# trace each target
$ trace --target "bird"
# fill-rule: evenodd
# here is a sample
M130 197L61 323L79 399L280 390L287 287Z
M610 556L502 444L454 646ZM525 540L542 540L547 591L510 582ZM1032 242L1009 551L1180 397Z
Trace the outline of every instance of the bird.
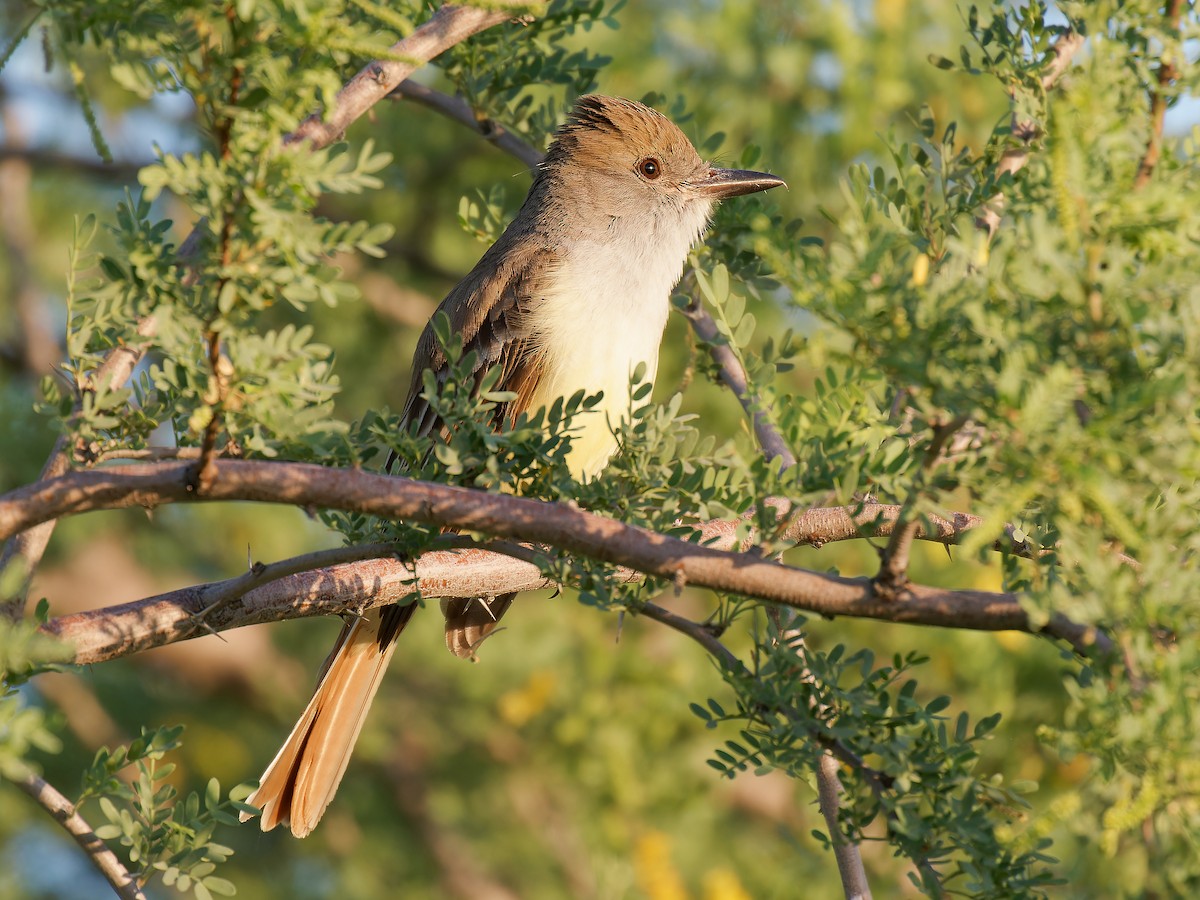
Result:
M496 412L496 427L580 392L603 395L594 409L579 414L567 458L568 469L578 480L596 478L617 448L613 425L628 417L630 378L640 367L653 383L672 293L692 248L701 240L718 201L785 185L780 177L761 172L718 168L703 160L689 139L670 119L641 102L589 93L579 98L537 167L527 197L513 221L439 306L466 353L475 352L474 387L498 370L492 389L512 395ZM247 802L261 809L260 826L265 832L285 823L296 838L309 835L331 803L399 636L418 606L413 603L379 607L347 622L320 675L311 701ZM440 390L451 367L431 320L418 339L402 421L419 435L437 435L441 424L425 390L425 372L432 371ZM472 658L479 643L493 630L515 594L444 602L447 646L457 655Z

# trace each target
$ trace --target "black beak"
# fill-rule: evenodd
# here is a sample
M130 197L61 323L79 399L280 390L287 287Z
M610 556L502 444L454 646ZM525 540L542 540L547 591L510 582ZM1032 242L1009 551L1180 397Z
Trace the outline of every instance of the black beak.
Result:
M783 180L773 175L754 171L711 168L698 179L690 182L691 186L701 195L717 200L768 190L780 186L787 186Z

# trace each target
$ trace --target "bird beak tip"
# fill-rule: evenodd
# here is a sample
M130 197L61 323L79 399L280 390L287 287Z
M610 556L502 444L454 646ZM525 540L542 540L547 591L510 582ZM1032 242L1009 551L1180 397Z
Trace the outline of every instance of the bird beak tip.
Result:
M762 172L713 168L700 180L694 183L694 187L702 194L717 200L768 190L782 186L787 188L786 181L776 176Z

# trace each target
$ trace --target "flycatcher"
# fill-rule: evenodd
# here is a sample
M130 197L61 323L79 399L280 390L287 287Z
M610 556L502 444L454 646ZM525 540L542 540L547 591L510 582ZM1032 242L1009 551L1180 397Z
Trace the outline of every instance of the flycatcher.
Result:
M781 179L764 173L716 168L703 161L682 131L657 111L630 100L590 95L580 98L537 169L529 194L512 224L440 305L466 350L476 352L475 380L496 368L500 373L495 389L516 395L497 415L498 425L580 391L604 396L596 408L575 420L584 427L571 443L568 464L576 477L591 478L603 468L617 447L612 425L626 417L631 376L640 363L653 381L673 290L690 250L702 236L717 201L784 185ZM411 605L376 608L346 625L327 662L312 700L248 802L261 807L263 831L287 822L296 837L309 835L331 802L399 635L417 607ZM512 602L512 594L498 598L445 602L447 644L457 655L469 657ZM448 375L448 363L431 326L425 328L415 352L404 420L424 434L437 433L442 425L422 393L424 370L432 370L442 383Z

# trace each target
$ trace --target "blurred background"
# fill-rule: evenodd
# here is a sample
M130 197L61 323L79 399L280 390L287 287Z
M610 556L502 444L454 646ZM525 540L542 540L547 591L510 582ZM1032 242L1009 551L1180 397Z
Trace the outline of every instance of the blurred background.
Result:
M686 705L725 691L716 670L698 647L660 626L581 607L569 596L525 595L475 665L445 653L439 615L419 614L400 646L337 799L322 825L304 842L251 825L217 835L237 852L223 872L250 898L717 898L833 896L839 891L835 862L809 834L822 824L812 788L777 775L722 780L704 762L725 735L705 730ZM766 208L804 221L800 234L820 237L843 200L838 181L849 164L883 159L889 132L910 136L923 106L977 148L1009 110L998 85L931 66L929 53L955 57L963 32L961 12L948 0L702 2L643 0L617 9L618 30L598 26L573 36L572 45L612 57L595 86L601 93L684 101L689 117L680 124L698 143L722 132L717 158L734 164L749 143L762 148L757 166L784 176L791 189L770 193ZM34 481L56 434L33 410L39 383L61 357L65 325L64 278L74 218L115 207L157 145L175 154L202 147L186 96L142 103L104 79L103 66L87 76L115 162L98 159L67 73L45 70L37 37L21 44L0 76L0 490ZM342 418L403 400L415 337L436 304L485 248L458 224L459 199L498 188L508 215L515 212L531 180L524 166L436 113L409 102L384 102L346 136L355 145L368 138L395 155L378 192L331 201L319 211L328 218L390 221L397 229L383 260L339 260L363 298L330 311L316 304L303 314L337 353ZM78 673L44 676L26 690L29 700L59 710L68 750L45 760L47 779L70 793L95 748L134 737L142 725L187 724L174 781L189 791L216 775L225 787L258 777L302 708L340 623L314 620L251 628L161 649ZM49 600L53 615L92 608L237 574L251 557L270 561L339 542L320 525L289 509L230 505L84 515L60 523L31 595ZM1005 714L982 767L1043 783L1034 805L1058 804L1087 773L1084 761L1064 766L1046 756L1033 738L1039 722L1058 720L1063 700L1059 651L1024 635L960 633L860 622L815 622L808 627L813 645L927 652L923 687L978 715ZM39 808L0 782L0 898L60 898L105 895L86 861ZM999 570L948 561L941 547L917 547L916 581L996 589ZM685 397L707 432L729 435L742 428L740 408L729 394L697 380ZM1098 885L1123 875L1063 829L1057 837L1066 877ZM857 575L876 561L869 546L844 545L796 552L795 563ZM676 316L667 334L658 392L674 393L687 364L687 325ZM906 894L904 869L880 845L863 848L879 897ZM759 303L755 311L764 337L783 327L818 328L801 313ZM691 618L704 618L712 598L691 590L668 604ZM5 47L24 4L5 4L0 44ZM791 375L801 393L811 381L803 366ZM418 79L444 88L433 66Z

